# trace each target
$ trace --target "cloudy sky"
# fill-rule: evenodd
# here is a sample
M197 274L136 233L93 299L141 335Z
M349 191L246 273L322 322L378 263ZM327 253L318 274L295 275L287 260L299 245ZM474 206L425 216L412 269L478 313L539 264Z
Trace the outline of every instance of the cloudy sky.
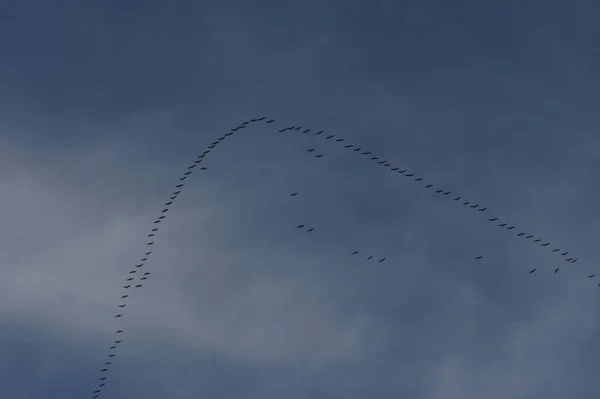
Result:
M109 378L100 398L275 398L555 399L599 397L600 280L584 278L598 270L600 139L600 55L597 45L600 5L593 1L370 0L322 1L27 1L5 5L0 16L0 183L3 214L0 244L0 398L90 398L102 374ZM275 119L274 124L254 123L219 144L189 178L159 229L151 257L140 272L152 272L142 288L132 289L121 319L115 319L126 278L147 249L146 237L182 173L211 142L245 120L262 116ZM424 179L418 183L342 146L348 142ZM109 372L100 373L118 329L124 330ZM547 248L515 235L524 231L551 243ZM312 130L307 134L276 131L291 124ZM491 216L517 227L509 231L486 220ZM341 144L314 134L318 130L346 139ZM554 247L579 258L576 264L566 263ZM461 204L466 199L489 209L482 213ZM448 197L434 194L435 188L453 191Z

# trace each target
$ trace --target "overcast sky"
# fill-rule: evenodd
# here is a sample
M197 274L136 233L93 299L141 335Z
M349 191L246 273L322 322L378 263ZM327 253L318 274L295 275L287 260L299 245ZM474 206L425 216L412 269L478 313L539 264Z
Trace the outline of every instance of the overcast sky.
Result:
M595 1L370 0L306 1L55 1L29 0L3 5L0 20L0 202L3 210L0 237L0 398L89 398L104 374L108 379L100 397L113 399L212 398L303 399L412 398L416 399L597 398L600 394L599 245L600 101L599 4ZM150 258L138 272L151 272L141 288L131 288L121 319L115 319L126 278L147 249L147 236L185 169L216 139L246 120L265 116L274 124L254 123L220 143L188 178L157 233ZM108 372L100 373L116 337L122 339ZM352 144L393 165L386 168L346 146ZM412 179L387 170L394 166L416 174ZM465 200L488 208L484 213L461 205ZM538 243L516 236L522 231L544 240ZM292 124L312 131L277 132ZM330 134L346 139L341 143L323 138ZM437 188L453 192L447 196L433 193Z

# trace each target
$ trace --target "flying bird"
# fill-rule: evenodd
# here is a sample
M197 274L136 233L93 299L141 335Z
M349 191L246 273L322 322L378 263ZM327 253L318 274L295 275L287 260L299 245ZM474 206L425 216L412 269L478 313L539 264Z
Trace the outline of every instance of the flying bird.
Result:
M508 224L506 223L502 223L497 226L501 227L504 227Z
M405 175L406 177L410 177L414 176L414 173L410 173Z
M323 157L323 154L319 154L314 157L317 158Z
M202 171L209 169L206 167L201 167L200 170L204 170Z
M378 261L379 263L383 262L386 258L384 257L379 260Z
M121 305L120 305L117 307L123 308L127 305L123 304Z
M558 248L554 249L553 248L552 252L558 252L561 250Z
M184 184L179 184L174 187L179 188L180 188L184 186Z
M306 231L310 232L314 231L314 228L311 228Z
M476 204L469 206L474 209L478 207L479 205L480 204Z
M151 254L151 251L147 252L146 251L145 255L148 256Z
M109 354L108 357L113 357L116 355L114 354Z
M339 142L345 141L343 140L345 139L341 138L334 141Z
M150 246L151 245L155 242L152 241L150 243L149 241L146 245Z
M590 274L592 275L588 275L587 278L591 278L595 277L595 274Z
M303 225L305 224L300 224L302 225L298 225L297 228L299 229L305 226Z
M477 211L481 211L482 212L488 209L487 207L483 207L485 208L481 208Z
M488 221L493 222L493 221L497 221L499 219L497 218L492 218L488 219Z
M123 286L123 288L127 289L130 288L131 285L127 285Z
M515 228L515 226L511 226L507 228L507 230L511 230Z
M331 136L327 136L326 139L330 139L334 137L334 135L329 135Z
M140 284L139 284L135 286L135 288L139 288L143 286Z
M321 130L317 132L316 135L320 135L325 131Z
M420 178L416 178L413 180L418 181L422 181L423 179L421 176Z
M290 196L294 196L298 195L298 194L296 191L295 193L291 193Z
M522 233L517 234L517 236L522 236L526 234L527 233L522 232Z
M116 333L121 333L124 331L122 330L117 330Z
M184 176L178 179L181 181L184 181L187 177L188 176Z
M534 236L532 235L528 235L524 238L529 239L530 239Z
M451 194L451 191L446 191L448 192L445 192L441 195L447 195Z
M124 299L128 297L130 295L124 295L120 298L123 299Z
M370 256L366 259L369 260L373 258L373 256Z
M115 315L115 319L116 318L122 317L122 314L119 314Z
M540 240L542 239L537 239L532 242L536 243L542 241Z
M305 134L309 132L310 132L311 129L307 129L303 131L303 134Z
M267 121L264 123L270 124L274 122L274 120L272 119Z
M559 270L561 268L557 268L554 270L554 274L556 274Z
M441 193L444 191L441 189L439 189L434 192L436 193Z
M471 202L469 201L467 201L463 203L463 206L471 204Z
M345 148L349 148L353 147L353 144L349 144L344 146Z
M530 274L535 272L536 270L536 268L533 269L529 271L531 272L529 272Z
M475 260L483 259L483 256L479 256L475 258L477 259Z
M541 246L545 247L549 245L549 242L545 242L547 243L541 244Z
M316 149L314 148L309 148L311 149L307 149L306 152L312 152Z
M429 188L434 186L431 184L429 184L425 186L425 188Z
M359 253L359 251L355 251L351 254L354 255L355 255Z
M568 250L567 252L562 253L559 255L564 256L568 254Z

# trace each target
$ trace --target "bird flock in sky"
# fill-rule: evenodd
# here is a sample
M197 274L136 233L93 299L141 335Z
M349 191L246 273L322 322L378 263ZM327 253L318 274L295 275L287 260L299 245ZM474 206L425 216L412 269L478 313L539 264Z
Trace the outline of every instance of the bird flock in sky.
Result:
M208 167L199 167L206 156L224 140L242 130L252 123L263 122L268 125L274 124L274 120L261 117L246 121L219 137L209 145L207 150L198 156L178 180L174 190L158 216L154 221L146 243L147 250L138 262L129 272L123 288L126 292L120 297L121 302L118 306L119 310L114 318L121 318L131 289L141 288L151 274L144 271L144 267L152 253L151 248L159 231L160 225L166 218L169 210L184 188L184 182L195 170L206 171ZM353 144L347 143L344 138L331 134L326 136L323 130L318 130L314 134L334 143L338 143L345 148L358 154L371 161L375 162L389 171L408 178L417 183L421 182L425 179L417 175L376 156L372 152ZM100 372L99 385L94 389L92 398L98 398L107 382L107 374L115 356L118 345L122 343L121 335L124 331L118 328L115 339L109 348L108 358ZM432 191L434 195L450 198L461 206L483 213L489 213L488 208L459 196L451 196L453 191L440 188L426 182L422 188ZM507 231L518 231L516 235L531 243L538 245L543 248L550 248L550 242L520 229L508 222L500 221L498 217L489 217L488 221ZM577 262L578 258L557 247L552 247L551 251L564 258L564 262L573 263ZM290 126L279 129L279 133L292 132L300 132L303 136L311 133L312 129L299 126ZM314 148L305 150L316 158L321 158L325 155ZM309 233L314 231L314 228L301 224L296 227ZM359 250L355 250L350 254L354 256L359 255ZM386 257L380 257L377 262L381 263L385 261ZM590 279L595 278L595 273L585 276ZM299 193L295 192L289 195L295 198ZM365 259L370 260L375 259L372 254ZM538 269L534 268L529 271L530 275ZM475 260L481 260L484 256L477 256ZM561 268L554 268L554 274L558 272Z

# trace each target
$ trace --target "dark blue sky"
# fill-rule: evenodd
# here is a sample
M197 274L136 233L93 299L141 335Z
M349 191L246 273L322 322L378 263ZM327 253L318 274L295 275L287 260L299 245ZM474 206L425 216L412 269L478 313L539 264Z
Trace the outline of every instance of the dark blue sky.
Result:
M117 329L125 330L100 398L278 398L553 399L598 397L599 278L585 279L596 271L600 254L597 248L600 156L598 3L590 1L391 1L86 1L39 2L19 1L4 7L0 19L0 181L4 213L0 241L0 397L15 399L91 397ZM132 289L122 318L114 319L128 273L146 251L145 239L183 171L211 142L246 119L263 116L277 120L273 125L253 124L218 145L187 180L158 233L151 258L141 270L152 273L141 289ZM342 146L348 142L424 179L418 183ZM515 235L524 231L551 243L547 248ZM341 144L314 135L321 129L346 140ZM278 129L294 124L312 131L278 134ZM510 232L486 220L491 216L515 226ZM460 204L465 199L489 208L483 213ZM451 196L434 195L435 188L452 191ZM300 223L316 229L310 233L296 228ZM382 263L366 260L367 255L387 259ZM579 259L573 264L563 261L571 254Z

